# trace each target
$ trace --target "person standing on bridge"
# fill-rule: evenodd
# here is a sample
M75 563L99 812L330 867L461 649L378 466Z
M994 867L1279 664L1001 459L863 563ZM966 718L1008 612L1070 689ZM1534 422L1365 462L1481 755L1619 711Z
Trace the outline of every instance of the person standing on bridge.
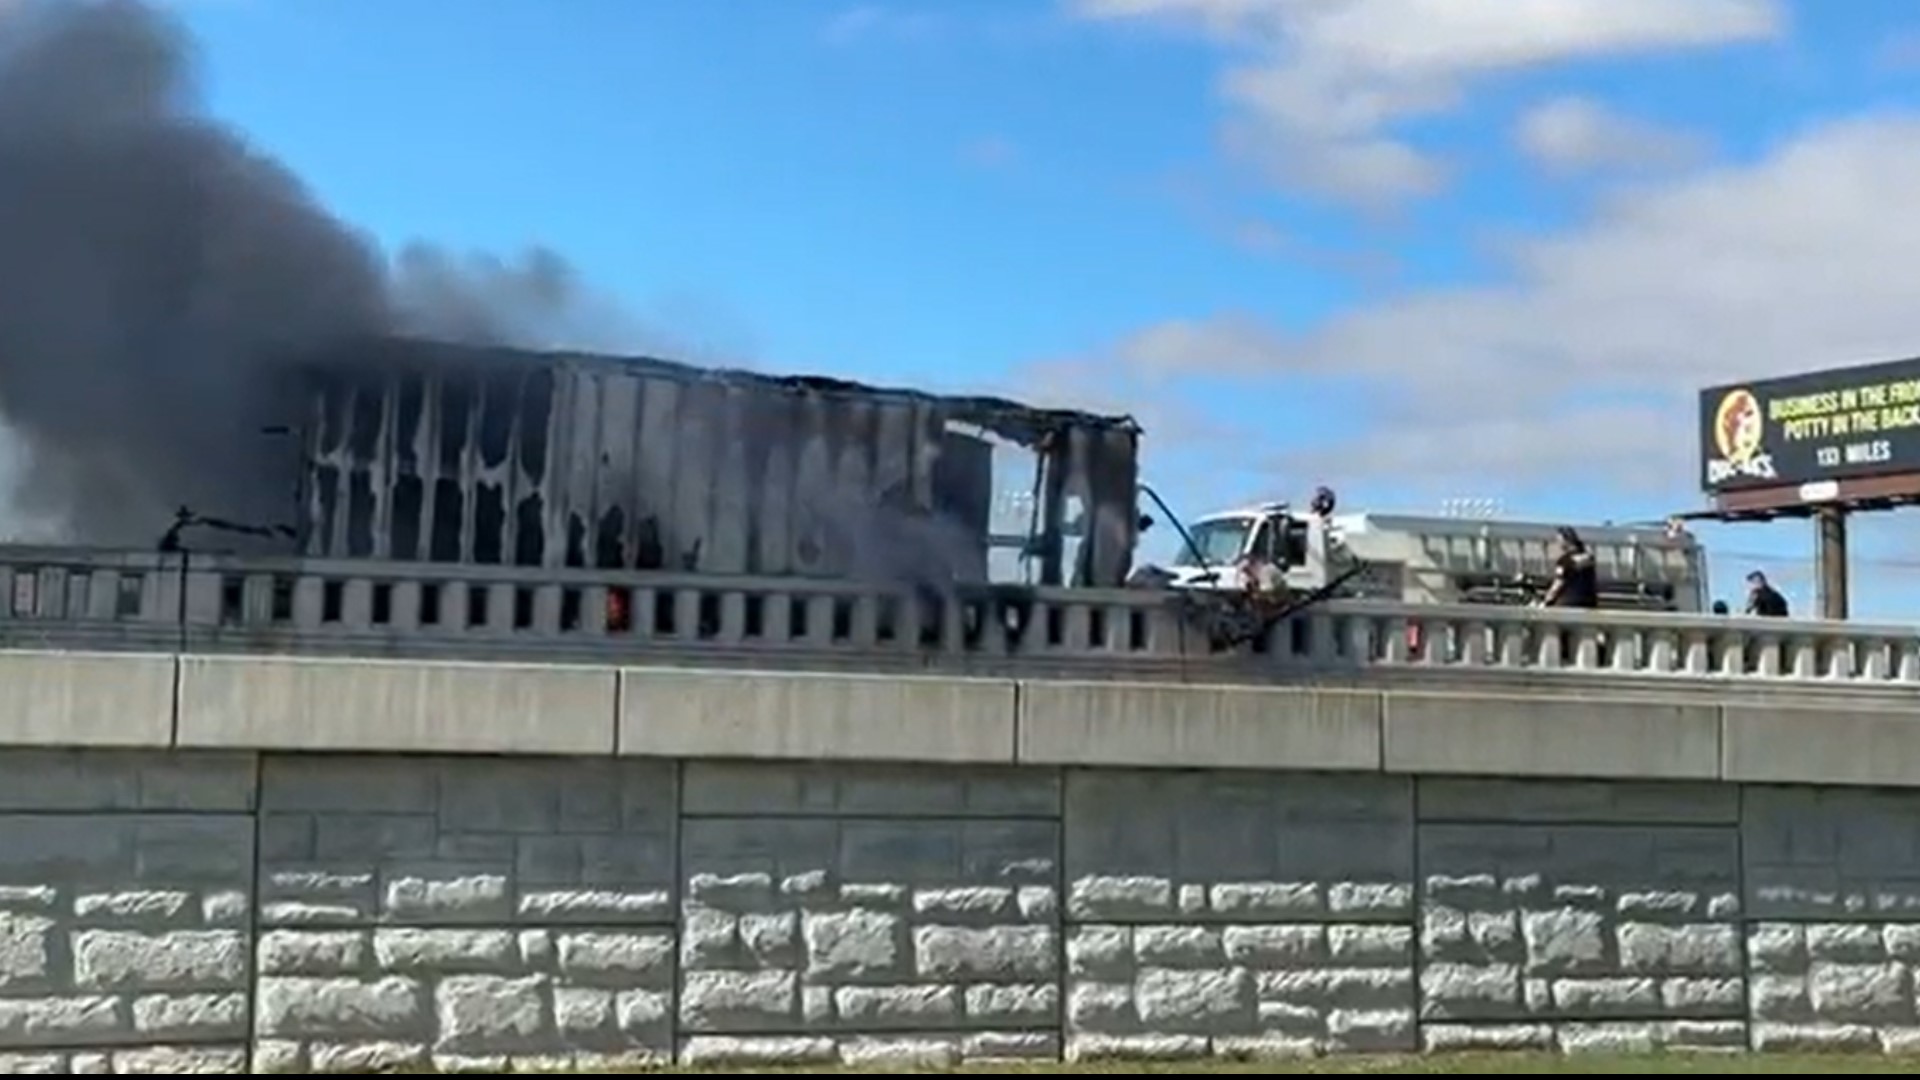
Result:
M1746 580L1749 586L1749 594L1745 614L1758 617L1789 618L1789 606L1784 596L1771 586L1763 572L1756 570L1747 575Z
M1597 566L1593 555L1573 528L1563 526L1558 530L1559 550L1554 565L1554 577L1542 601L1543 606L1552 607L1593 609L1598 607Z

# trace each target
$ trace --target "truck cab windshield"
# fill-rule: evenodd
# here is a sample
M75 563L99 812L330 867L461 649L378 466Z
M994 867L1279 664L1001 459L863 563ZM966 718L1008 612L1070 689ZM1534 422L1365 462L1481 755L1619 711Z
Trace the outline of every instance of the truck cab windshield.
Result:
M1233 564L1245 552L1247 537L1254 523L1250 518L1211 519L1197 524L1189 530L1194 544L1207 566L1223 566ZM1198 565L1191 550L1183 550L1179 563L1185 565Z

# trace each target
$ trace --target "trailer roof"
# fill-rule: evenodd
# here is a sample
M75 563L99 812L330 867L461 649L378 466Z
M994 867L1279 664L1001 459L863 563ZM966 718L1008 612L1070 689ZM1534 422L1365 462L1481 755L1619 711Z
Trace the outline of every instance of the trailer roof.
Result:
M1442 535L1534 536L1551 534L1563 527L1571 527L1583 540L1596 541L1661 538L1677 542L1694 542L1692 535L1670 536L1664 524L1642 523L1594 523L1574 521L1551 522L1493 518L1487 519L1457 517L1357 512L1350 514L1336 514L1334 520L1349 531L1403 532Z
M937 404L985 426L1041 430L1062 427L1140 432L1139 423L1130 415L1106 415L1071 409L1038 407L998 396L936 394L916 389L873 386L855 381L816 375L777 375L739 369L705 367L647 356L618 356L575 351L543 350L469 344L395 335L345 340L309 356L298 365L319 376L357 367L408 368L416 371L465 369L484 364L513 364L528 368L549 367L622 372L689 382L715 382L783 389L789 392L837 397Z
M1435 515L1400 514L1357 511L1334 514L1333 521L1348 532L1399 532L1438 535L1538 536L1551 534L1564 526L1570 526L1586 541L1599 541L1637 539L1644 542L1658 534L1677 543L1697 542L1691 534L1668 538L1666 525L1651 523L1586 523L1575 521L1550 522L1495 518L1486 519ZM1195 526L1209 522L1262 516L1290 506L1284 502L1267 502L1218 511L1195 518L1190 524Z

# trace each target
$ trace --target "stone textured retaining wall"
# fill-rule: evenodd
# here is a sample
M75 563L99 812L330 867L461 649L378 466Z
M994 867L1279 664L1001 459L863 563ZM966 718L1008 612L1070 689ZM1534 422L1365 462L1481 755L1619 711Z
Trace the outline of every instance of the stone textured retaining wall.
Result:
M242 758L99 752L67 754L0 750L0 1072L240 1072L247 1063L254 839L252 761Z
M1421 986L1426 1045L1438 1048L1630 1049L1636 1047L1740 1048L1746 1045L1741 917L1737 787L1427 782L1421 786Z
M863 1061L882 1056L938 1064L964 1060L1055 1056L1058 1052L1060 776L1052 770L818 769L694 764L685 767L682 873L680 1043L683 1060Z
M1067 779L1068 969L1068 1051L1075 1056L1150 1056L1412 1049L1416 1043L1411 951L1413 904L1411 785L1379 776L1114 772L1073 772Z
M424 1063L467 1069L667 1062L955 1062L1062 1057L1256 1055L1495 1047L1579 1050L1662 1046L1920 1050L1920 792L1695 784L1473 780L1260 772L747 764L604 759L438 758L14 750L0 753L0 1072L335 1072Z
M675 936L672 904L677 810L676 768L666 763L599 760L267 758L262 762L259 821L260 909L256 952L255 1062L261 1071L302 1072L417 1064L433 1057L444 1067L499 1069L511 1058L539 1064L645 1064L671 1060Z

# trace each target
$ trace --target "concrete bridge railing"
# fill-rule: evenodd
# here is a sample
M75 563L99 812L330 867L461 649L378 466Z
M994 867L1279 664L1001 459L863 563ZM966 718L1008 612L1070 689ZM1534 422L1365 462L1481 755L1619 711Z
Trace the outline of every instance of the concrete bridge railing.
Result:
M0 548L0 643L17 647L297 653L547 661L645 658L646 662L840 669L1055 674L1108 678L1192 678L1258 682L1278 678L1384 676L1580 679L1802 686L1901 693L1920 686L1920 634L1907 627L1639 613L1568 613L1516 608L1329 602L1304 611L1251 638L1218 639L1236 616L1223 601L1136 590L984 589L947 593L846 582L621 571L533 571L520 568L94 552L47 548Z

